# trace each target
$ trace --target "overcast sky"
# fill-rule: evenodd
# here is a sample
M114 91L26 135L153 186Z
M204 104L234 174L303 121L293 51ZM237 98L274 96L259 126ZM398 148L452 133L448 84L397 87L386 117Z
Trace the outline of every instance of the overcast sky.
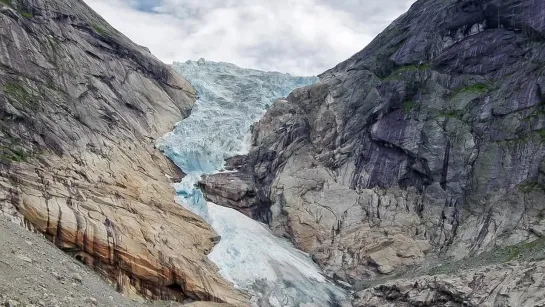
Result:
M230 62L243 67L286 72L298 75L318 74L332 67L363 48L392 21L407 10L414 0L83 0L88 4L116 28L140 45L148 47L154 55L169 64L175 61L197 60L202 57L208 60Z

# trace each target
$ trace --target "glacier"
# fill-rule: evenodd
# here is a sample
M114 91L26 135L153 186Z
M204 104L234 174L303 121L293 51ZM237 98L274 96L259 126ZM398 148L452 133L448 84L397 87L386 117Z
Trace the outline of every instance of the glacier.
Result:
M296 77L286 74L239 68L233 64L212 62L201 59L197 61L177 62L171 65L197 89L198 99L191 115L176 125L173 131L167 134L157 142L157 147L187 174L180 183L175 184L179 203L187 209L201 216L222 238L207 257L219 267L219 273L238 288L250 292L253 306L337 306L339 301L344 300L346 293L323 276L317 266L308 255L298 250L287 240L274 236L267 227L235 210L207 202L197 184L203 175L223 171L225 159L247 152L251 125L262 117L267 107L279 98L286 97L293 89L317 83L318 77Z

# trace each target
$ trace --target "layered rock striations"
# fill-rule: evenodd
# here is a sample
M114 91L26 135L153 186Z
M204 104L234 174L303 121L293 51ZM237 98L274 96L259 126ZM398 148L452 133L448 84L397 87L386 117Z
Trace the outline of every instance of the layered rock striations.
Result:
M420 0L376 38L371 44L348 60L321 75L319 84L294 91L287 99L277 101L253 128L252 149L248 155L229 160L228 165L239 172L214 175L201 183L208 198L218 204L237 208L247 215L267 223L276 234L288 238L304 251L308 252L329 275L361 287L375 279L379 281L415 270L421 275L433 274L426 269L445 259L452 261L494 252L497 248L535 240L544 234L545 114L545 4L539 0ZM508 257L498 256L480 266L520 259L526 245L521 246L519 252ZM429 279L415 286L420 291L441 291L441 283L429 286ZM524 259L521 266L537 267L539 257ZM467 284L471 278L464 275L456 283ZM510 268L490 267L481 274ZM486 276L492 285L497 276Z
M216 266L205 257L215 243L216 233L198 217L176 204L171 183L182 174L154 147L155 139L172 129L174 123L189 115L195 100L195 91L186 81L150 54L148 50L133 43L110 26L81 1L53 0L2 0L0 7L0 210L33 230L43 233L60 248L104 274L123 292L152 298L224 302L244 306L247 298L218 276Z

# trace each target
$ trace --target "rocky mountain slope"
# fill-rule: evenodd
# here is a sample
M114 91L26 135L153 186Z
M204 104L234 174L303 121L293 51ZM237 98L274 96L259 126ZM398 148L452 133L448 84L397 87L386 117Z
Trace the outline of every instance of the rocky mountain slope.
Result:
M219 267L220 275L251 295L252 306L267 307L298 306L315 307L339 305L347 296L344 290L325 278L313 260L284 239L274 236L266 226L235 210L207 202L197 184L203 175L222 172L225 159L244 152L248 147L250 127L264 114L267 107L279 97L284 97L297 88L316 83L318 77L297 77L276 72L266 72L241 68L231 64L202 60L176 63L172 67L180 73L197 89L199 98L190 116L178 124L174 130L158 140L157 146L186 174L180 183L174 184L181 205L202 217L222 238L207 257Z
M127 307L144 306L144 304L124 297L93 272L77 261L68 257L56 247L45 240L8 221L4 216L0 216L0 306L87 306L119 306ZM163 305L167 307L166 301Z
M253 145L250 154L230 159L227 166L239 172L218 174L204 179L201 184L208 198L221 205L236 208L255 219L268 223L275 233L288 238L304 251L308 252L330 277L351 283L358 289L365 289L354 302L357 306L532 306L543 304L541 275L544 243L539 239L545 231L545 3L540 0L419 0L360 53L321 75L319 84L294 91L289 97L274 104L253 130Z
M172 129L173 124L189 114L195 99L194 89L182 78L154 57L144 48L136 45L111 27L80 0L0 0L0 210L33 231L42 233L61 249L97 270L116 284L117 289L127 294L138 294L148 298L226 302L244 306L247 298L218 276L216 266L205 257L216 242L216 234L197 216L185 210L174 202L174 191L170 185L180 174L173 165L154 148L155 139Z

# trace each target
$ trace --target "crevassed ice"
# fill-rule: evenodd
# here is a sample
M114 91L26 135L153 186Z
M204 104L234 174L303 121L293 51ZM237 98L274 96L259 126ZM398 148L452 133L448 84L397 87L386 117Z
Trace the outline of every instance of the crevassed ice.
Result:
M247 151L247 138L251 125L263 115L266 107L279 98L287 96L293 89L318 82L317 77L296 77L286 74L243 69L232 64L201 61L191 61L173 64L174 69L183 75L197 90L199 97L191 115L176 125L175 129L158 141L158 147L187 174L180 183L175 185L181 205L204 218L222 238L208 256L220 269L220 274L239 288L245 289L254 295L254 304L261 306L331 306L344 297L344 292L326 280L312 260L305 254L295 248L287 241L271 234L267 227L234 210L207 202L196 184L202 175L218 172L223 168L225 159Z

